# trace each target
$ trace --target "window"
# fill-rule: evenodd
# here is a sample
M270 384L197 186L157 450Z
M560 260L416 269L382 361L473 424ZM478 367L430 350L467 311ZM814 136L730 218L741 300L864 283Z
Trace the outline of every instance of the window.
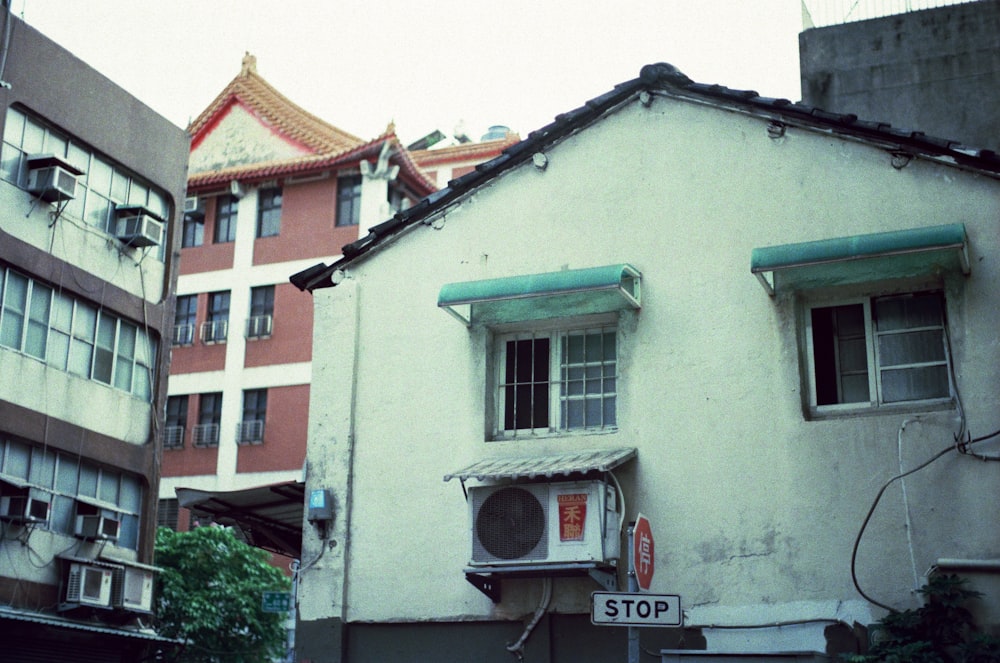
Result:
M274 286L260 286L251 289L250 313L248 320L246 338L262 338L270 336L272 327L274 302Z
M115 234L114 206L121 204L142 205L159 218L169 218L169 209L165 193L156 189L147 182L97 154L88 146L50 127L40 120L13 106L7 110L0 161L0 178L19 186L24 186L27 181L26 157L31 154L50 153L64 160L84 173L77 177L76 197L67 201L63 212L111 234ZM159 259L163 257L164 246L154 248Z
M187 213L184 214L182 230L182 248L196 247L202 245L204 241L204 216L201 214L195 214Z
M188 395L170 396L167 398L163 449L178 449L183 448L188 414Z
M162 498L158 500L157 517L157 527L165 527L176 530L179 523L179 501L175 498Z
M104 310L56 291L50 287L11 270L0 267L0 344L40 360L57 369L109 385L149 401L152 394L152 374L156 349L155 341L141 328Z
M60 534L73 535L75 531L75 515L79 497L88 500L99 500L120 524L118 539L113 545L136 550L138 545L139 519L143 494L140 480L137 476L92 464L76 457L30 445L11 439L0 438L0 481L20 485L27 481L42 499L46 499L51 505L48 522L38 525Z
M216 208L214 238L214 243L234 242L236 231L237 214L239 199L232 195L227 194L217 198L216 203Z
M343 226L358 225L360 220L360 204L362 180L361 175L352 175L338 177L336 226Z
M208 294L208 303L207 320L202 326L202 341L209 344L225 342L228 332L228 321L230 302L230 293L227 291Z
M839 303L833 306L815 306L808 309L807 328L812 406L821 410L880 406L947 399L951 396L949 359L946 335L943 295L937 291L879 297Z
M263 439L267 405L267 389L257 389L244 391L243 398L243 409L242 418L238 429L237 440L238 444L261 444Z
M194 332L196 321L197 295L184 295L176 297L175 318L175 322L172 335L172 345L191 345L194 340Z
M199 405L198 424L194 427L192 444L196 447L217 447L219 442L219 426L221 419L222 397L221 393L200 394Z
M279 236L282 199L282 189L278 187L260 189L258 197L257 238Z
M601 327L510 334L498 337L496 373L497 436L504 437L560 431L613 429L616 425L616 386L617 376L616 327Z

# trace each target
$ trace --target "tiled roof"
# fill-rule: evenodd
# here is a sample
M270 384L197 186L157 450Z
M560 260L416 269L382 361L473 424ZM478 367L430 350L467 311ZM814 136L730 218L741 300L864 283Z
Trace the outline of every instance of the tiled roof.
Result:
M194 192L224 184L234 179L251 182L305 174L327 169L352 166L362 159L377 158L387 140L393 148L391 162L399 166L418 195L426 195L436 190L436 186L418 166L396 137L394 125L390 124L380 137L367 141L341 130L309 113L286 98L256 72L256 58L248 53L244 56L241 72L189 126L193 150L214 127L232 104L240 104L266 124L288 139L304 146L312 153L279 160L263 161L192 173L188 179L188 190Z
M585 450L541 455L515 456L505 456L484 459L443 476L445 482L457 477L462 481L472 478L482 481L489 480L566 476L576 473L585 473L595 471L608 472L636 457L637 448L614 448L608 449Z
M503 150L520 141L520 136L514 133L510 133L503 139L473 143L465 143L441 148L418 150L414 150L409 153L419 167L425 168L442 163L452 163L475 160L480 161L486 157L499 155Z
M280 133L318 153L338 153L356 147L364 142L361 138L341 130L306 111L286 98L257 73L255 57L247 53L244 57L241 71L188 127L188 132L192 138L192 147L196 146L207 132L231 104L240 103Z
M332 286L331 275L385 242L390 241L403 230L458 202L473 191L567 136L597 120L619 106L637 98L645 104L644 95L662 95L734 110L771 120L778 130L791 126L862 140L891 151L977 171L993 177L1000 177L1000 157L992 151L967 147L956 141L927 136L922 132L897 129L886 123L860 120L854 115L833 113L801 103L794 103L786 99L762 97L757 92L694 82L669 63L644 65L638 78L619 84L608 92L586 102L583 106L557 116L553 122L529 134L527 138L507 148L500 156L478 165L475 170L448 183L447 187L431 194L416 205L371 228L368 235L342 248L343 257L330 265L319 264L291 276L290 281L303 291Z

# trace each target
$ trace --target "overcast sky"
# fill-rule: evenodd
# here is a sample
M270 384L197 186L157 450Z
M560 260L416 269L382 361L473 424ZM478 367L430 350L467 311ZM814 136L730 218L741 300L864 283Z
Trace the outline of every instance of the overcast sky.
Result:
M181 127L188 125L239 72L244 51L256 55L258 72L293 102L344 130L366 139L377 137L392 119L403 142L410 142L437 128L449 135L460 122L476 140L492 124L508 125L523 136L621 82L637 77L643 64L669 61L694 80L799 100L798 35L803 25L800 0L433 0L12 0L13 12Z

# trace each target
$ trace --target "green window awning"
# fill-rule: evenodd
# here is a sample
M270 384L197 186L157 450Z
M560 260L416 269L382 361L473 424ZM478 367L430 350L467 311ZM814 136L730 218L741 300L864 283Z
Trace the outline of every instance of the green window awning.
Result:
M770 296L781 290L798 290L883 280L926 276L938 273L959 271L969 274L968 240L964 224L959 223L854 236L752 249L751 269Z
M494 324L570 316L575 316L640 308L640 272L627 263L607 266L467 282L451 283L441 287L437 305L466 324Z

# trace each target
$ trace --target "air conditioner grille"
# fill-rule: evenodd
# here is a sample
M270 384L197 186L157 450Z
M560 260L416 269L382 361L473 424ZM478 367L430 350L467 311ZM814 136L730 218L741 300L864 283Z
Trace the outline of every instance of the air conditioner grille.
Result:
M488 495L476 511L475 526L475 545L494 558L501 560L545 559L548 553L547 520L547 500L538 496L521 487L504 487ZM474 549L474 559L481 559L478 551Z

